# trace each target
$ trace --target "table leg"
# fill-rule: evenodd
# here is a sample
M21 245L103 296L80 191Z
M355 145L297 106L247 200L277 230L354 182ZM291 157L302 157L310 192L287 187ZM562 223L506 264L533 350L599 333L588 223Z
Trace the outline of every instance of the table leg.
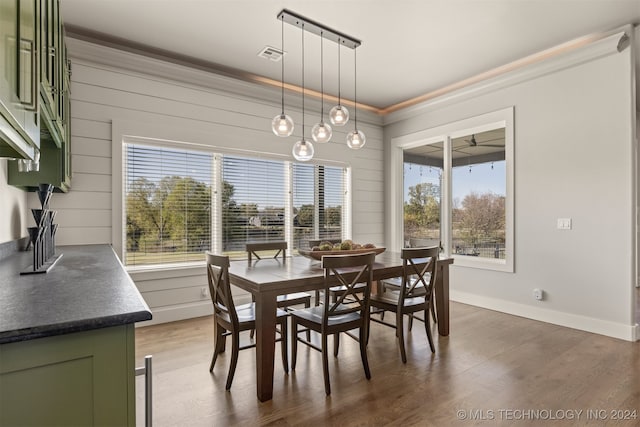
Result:
M272 399L273 391L274 364L275 344L276 318L276 294L262 293L255 294L256 306L256 363L257 385L257 396L260 401L266 401Z
M438 331L441 336L449 336L449 270L448 265L440 265L438 273L436 277L435 290L435 294Z

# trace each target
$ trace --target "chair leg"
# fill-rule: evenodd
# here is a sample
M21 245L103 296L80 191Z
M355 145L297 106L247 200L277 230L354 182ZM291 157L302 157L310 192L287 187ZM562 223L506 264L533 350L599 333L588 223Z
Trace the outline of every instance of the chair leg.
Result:
M255 330L253 329L251 329L250 334L250 339L253 340L254 338Z
M311 332L309 328L307 328L306 335L307 341L310 342L311 342ZM305 303L305 308L310 308L310 300L306 302Z
M397 317L396 322L396 329L401 355L402 363L406 363L407 360L405 347L404 342L404 331L403 320L404 316L401 311L398 311L396 317Z
M216 362L219 353L225 350L224 349L222 344L226 337L223 335L223 331L220 326L216 324L215 327L214 350L211 363L210 362L210 367L209 371L212 372Z
M325 391L326 395L330 395L331 392L330 387L329 375L328 360L328 350L327 335L323 333L322 338L322 347L323 369L325 387Z
M428 309L426 309L424 314L425 318L425 328L429 343L431 350L432 353L435 353L435 349L433 341L431 329L430 320Z
M437 317L435 307L435 298L432 296L430 304L430 309L433 321L435 322L433 323L437 323Z
M334 335L334 357L337 357L338 355L340 340L340 334L338 333Z
M285 373L289 373L288 352L288 348L287 344L288 338L288 329L287 327L288 319L285 317L280 325L280 332L281 338L280 345L281 343L282 360L283 366Z
M410 313L409 315L408 330L411 331L412 329L413 321L414 317L413 313Z
M229 371L227 378L226 386L226 390L230 390L234 375L237 364L239 351L239 334L237 331L232 334L232 356L230 364Z
M297 356L297 323L295 317L291 316L291 336L290 334L291 340L291 370L294 371L296 366Z
M368 327L364 326L360 328L360 335L359 340L360 350L363 366L365 373L366 378L369 380L371 377L366 348L367 344L366 343L366 338L368 335Z

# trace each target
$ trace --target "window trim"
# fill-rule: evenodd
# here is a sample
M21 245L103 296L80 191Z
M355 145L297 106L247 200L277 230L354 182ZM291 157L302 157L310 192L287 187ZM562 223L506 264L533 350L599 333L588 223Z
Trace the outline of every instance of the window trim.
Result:
M456 259L454 265L508 272L514 272L515 260L515 205L514 124L514 106L424 130L391 139L390 158L390 202L389 223L391 240L389 246L392 251L400 252L403 244L403 212L404 196L403 185L404 149L444 141L444 190L442 194L442 207L441 232L444 249L443 255ZM506 165L505 236L506 257L504 261L487 258L478 258L451 254L452 222L451 212L452 192L452 174L451 139L497 128L505 127L505 155Z
M112 247L127 271L143 271L148 272L200 268L204 262L192 262L135 266L124 266L124 250L126 239L126 222L124 181L124 166L125 144L138 144L161 148L206 151L214 154L213 176L213 183L217 184L222 176L222 168L216 165L218 155L230 155L285 162L289 172L295 162L290 155L241 149L236 149L211 143L202 143L187 141L189 132L185 131L186 139L172 140L160 137L142 136L140 135L157 133L157 128L161 127L146 123L134 123L124 120L113 120L112 126ZM322 165L342 168L347 172L344 181L346 193L343 198L343 238L350 238L352 229L351 204L352 165L346 162L317 157L304 164ZM212 216L212 230L211 251L221 250L221 246L214 237L215 231L214 227L221 222L221 212ZM196 135L194 139L210 139L210 135ZM293 196L290 191L285 201L285 206ZM221 197L221 192L214 192L212 199ZM285 225L285 238L289 236Z

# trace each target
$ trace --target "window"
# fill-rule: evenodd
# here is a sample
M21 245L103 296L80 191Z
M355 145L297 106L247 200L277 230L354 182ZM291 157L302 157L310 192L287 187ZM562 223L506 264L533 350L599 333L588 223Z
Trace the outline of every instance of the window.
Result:
M452 162L452 176L451 180L452 198L452 229L451 250L453 254L486 258L504 259L506 255L506 209L505 128L501 128L457 138L451 140Z
M286 203L285 190L285 162L232 156L221 156L222 174L222 240L222 253L234 257L244 256L246 242L257 242L275 240L285 240L285 207ZM308 190L313 194L313 187Z
M161 264L191 261L203 259L202 252L210 247L211 225L211 174L212 154L164 148L157 148L141 145L127 145L125 166L126 248L125 265Z
M444 254L456 258L456 265L472 266L513 272L513 109L507 109L394 139L395 150L392 150L392 177L401 174L403 180L392 185L402 187L402 212L391 212L391 218L397 218L402 228L396 232L401 246L423 246L440 244L444 250Z
M307 240L341 239L343 235L343 218L345 191L345 172L343 168L319 165L299 164L293 164L293 198L294 220L294 248L305 248ZM312 191L315 187L319 191Z
M404 151L404 163L403 167L404 187L403 219L404 229L404 246L411 247L440 245L441 239L441 219L442 213L441 209L443 170L443 142L437 142L432 144L427 144Z
M204 260L204 251L211 250L237 258L246 256L245 243L275 240L287 240L292 251L302 247L307 248L309 239L342 238L346 221L345 212L346 188L349 169L332 165L299 164L286 161L257 158L135 143L124 145L124 216L126 221L124 255L125 265L134 266L169 264L199 261Z

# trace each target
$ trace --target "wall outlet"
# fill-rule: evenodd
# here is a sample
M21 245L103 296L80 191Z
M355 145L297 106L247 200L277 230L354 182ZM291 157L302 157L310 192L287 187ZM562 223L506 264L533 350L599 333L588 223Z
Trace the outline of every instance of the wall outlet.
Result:
M572 228L572 219L570 218L558 218L557 221L557 229L566 230L571 230Z
M536 288L536 289L533 290L533 295L536 300L543 300L544 295L544 291Z
M206 287L201 287L201 296L202 298L206 298L208 295L208 288Z

